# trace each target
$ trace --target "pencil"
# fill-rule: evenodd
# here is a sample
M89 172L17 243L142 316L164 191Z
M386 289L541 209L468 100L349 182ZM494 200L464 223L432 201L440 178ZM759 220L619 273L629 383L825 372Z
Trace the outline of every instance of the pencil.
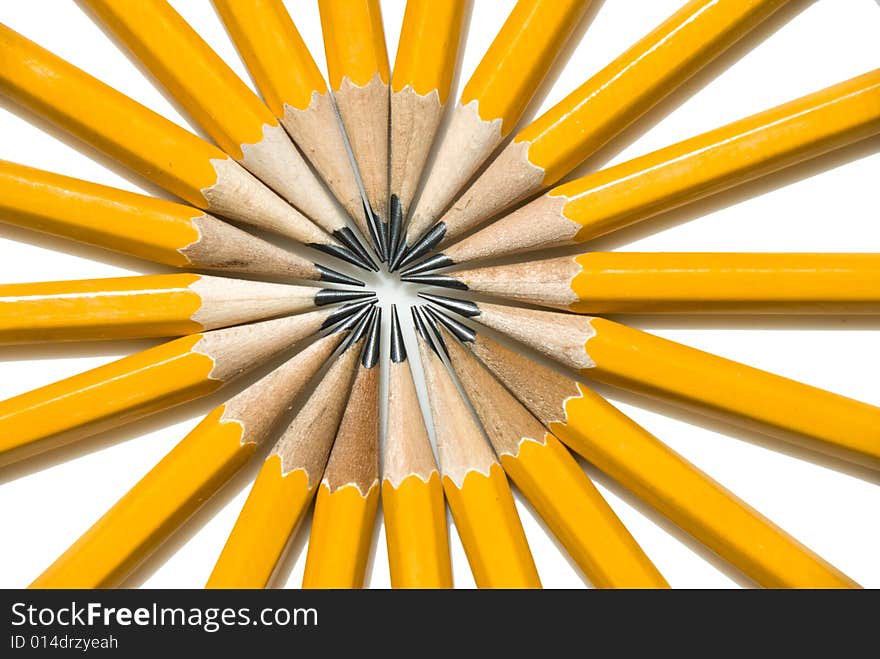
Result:
M360 281L320 265L254 236L194 207L127 191L0 160L0 222L60 237L177 268L189 268L321 281L362 286Z
M442 335L453 368L507 473L538 512L595 588L669 588L668 584L567 449L472 356L459 345L445 328L434 323Z
M252 0L245 2L234 0L212 0L229 33L266 103L325 182L364 236L370 235L359 185L345 146L345 141L335 108L322 75L281 0Z
M439 318L464 346L510 390L551 432L569 447L760 585L769 588L836 588L857 586L854 582L663 443L589 388L533 360L442 314Z
M490 294L494 296L577 313L677 313L826 314L880 314L880 254L664 253L592 252L540 261L471 269L458 269L441 273L404 276L407 281Z
M368 212L375 246L381 261L387 260L387 234L389 167L389 65L379 0L318 0L330 84L342 122L351 147L369 207Z
M448 235L462 235L517 203L556 183L654 106L786 4L788 0L690 0L666 20L566 97L518 133L440 219Z
M356 309L345 306L338 310L322 309L304 314L196 334L176 339L0 402L0 467L136 420L157 412L211 393L324 327L351 314Z
M0 25L0 93L33 113L128 167L144 178L200 209L282 235L358 265L358 260L342 245L315 225L218 148L117 91L5 26Z
M31 588L116 588L123 584L127 577L245 465L261 445L267 441L278 421L350 331L356 315L211 412L179 443L31 584Z
M792 380L646 333L606 319L469 302L430 295L431 300L510 336L589 378L689 407L739 423L815 451L874 469L880 468L880 408Z
M394 268L406 265L428 252L415 249L414 242L433 226L442 213L486 160L513 129L589 6L592 0L518 0L499 32L465 86L440 143L431 169L427 176L421 193L415 204Z
M426 329L424 322L417 324L418 343L429 397L444 491L476 584L480 588L541 588L541 583L515 504L506 475L461 396L441 359L438 346Z
M302 588L363 588L379 497L379 371L378 367L381 329L381 309L377 309L373 316L351 391L316 498Z
M453 584L443 488L420 407L396 312L392 314L386 434L383 456L382 502L391 584L393 588L452 588Z
M373 297L374 293L348 291L225 278L186 273L80 280L0 285L0 344L143 338L185 335L304 311L325 305Z
M413 274L428 268L570 244L585 242L641 221L880 133L880 68L866 74L648 154L552 188L549 192L453 245L444 247L453 237L440 236L433 244L444 249L408 272Z
M232 530L207 582L206 588L265 588L269 583L283 554L311 503L322 477L335 435L348 400L348 395L369 320L365 319L349 337L339 356L274 446L261 468Z
M466 0L449 0L445 2L433 2L429 0L407 0L391 81L390 174L389 251L394 255L401 239L404 222L418 186L450 92L462 28Z
M367 254L348 227L346 215L297 149L274 115L166 0L142 0L138 2L123 0L86 0L85 5L138 59L221 149L320 227L346 245L353 254ZM368 258L361 264L367 268L372 267Z

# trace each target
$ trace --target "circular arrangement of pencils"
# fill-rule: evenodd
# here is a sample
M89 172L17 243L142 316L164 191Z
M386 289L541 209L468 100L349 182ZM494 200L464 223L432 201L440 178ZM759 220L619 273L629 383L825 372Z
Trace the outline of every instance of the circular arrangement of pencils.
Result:
M518 0L457 99L449 99L469 2L407 0L394 66L389 65L379 0L318 0L329 80L323 77L281 0L212 0L260 95L252 92L166 0L82 0L81 5L184 110L209 140L181 127L0 23L0 97L60 132L89 146L176 198L174 202L0 160L0 222L166 266L167 274L0 285L0 344L163 338L163 343L0 402L0 469L203 397L240 378L247 384L210 413L31 584L38 588L117 588L246 465L259 463L253 485L205 585L210 588L268 588L295 537L308 536L303 588L362 588L378 516L383 520L393 588L452 588L449 529L456 531L478 588L540 588L541 582L513 496L516 488L588 580L596 588L667 588L667 581L578 462L582 458L758 586L781 588L856 588L857 582L703 472L590 388L591 380L705 413L867 470L880 470L880 408L669 340L607 318L602 314L880 315L880 255L871 253L655 253L591 251L589 241L880 134L880 68L613 166L571 179L573 170L784 6L788 0L691 0L539 117L514 132L538 88L564 55L590 0ZM422 285L425 303L397 313L353 275L354 268ZM431 410L426 423L409 361L420 359ZM582 243L582 253L552 256L536 251ZM405 335L412 331L419 354L407 354ZM383 330L390 336L390 355L379 348ZM387 362L387 401L379 380Z

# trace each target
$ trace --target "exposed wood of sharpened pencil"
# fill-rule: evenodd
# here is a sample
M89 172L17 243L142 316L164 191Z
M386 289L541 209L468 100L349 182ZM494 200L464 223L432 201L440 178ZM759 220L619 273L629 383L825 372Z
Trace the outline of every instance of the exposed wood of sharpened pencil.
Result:
M0 344L143 338L185 335L305 311L315 307L372 297L374 293L348 291L207 276L189 273L0 285Z
M136 420L157 412L211 393L324 327L351 314L355 309L344 307L338 310L322 309L304 314L196 334L176 339L0 402L0 467Z
M444 490L457 529L476 583L479 588L541 588L541 582L516 507L506 475L461 396L433 344L430 348L422 335L417 338L429 396Z
M247 224L278 233L325 252L350 260L344 248L218 148L126 96L8 28L0 24L0 93L47 121L125 165L143 177L201 209Z
M492 340L481 332L457 333L463 343L551 432L579 454L760 585L769 588L841 588L858 586L852 580L799 542L621 412L602 397L583 385Z
M561 179L665 97L678 88L789 1L787 0L690 0L665 21L566 97L518 133L480 176L440 219L450 233L462 234Z
M137 2L122 0L85 0L86 5L147 68L219 146L224 151L328 233L342 240L348 240L346 215L306 162L274 115L166 0L144 0Z
M507 473L535 508L594 586L598 588L668 588L668 584L580 466L560 442L470 354L465 350L445 327L440 327L452 365Z
M245 3L234 0L212 0L219 14L265 101L346 210L364 237L370 237L370 230L364 213L361 192L346 147L338 117L323 77L281 0L251 0ZM352 234L353 242L360 244ZM364 251L361 256L370 259Z
M434 267L588 241L625 227L880 133L880 68L863 75L623 163L599 171L554 188L528 204L454 244L444 247L456 236L440 234L433 246L443 247L442 253L430 258Z
M122 190L0 160L0 222L72 240L173 267L313 280L363 286L361 281L327 268L261 239L191 206Z
M389 244L390 257L395 256L405 222L446 105L454 73L465 8L466 0L451 0L439 3L431 0L409 0L406 5L391 82L390 175Z
M351 330L351 319L209 413L199 424L31 584L31 588L115 588L121 586L126 578L234 475L270 436L278 421Z
M413 209L405 240L411 250L419 238L432 226L469 180L514 127L588 8L592 0L519 0L465 86L445 133L442 137L431 169ZM410 252L398 262L404 266L427 252Z
M404 276L403 280L484 293L498 297L579 313L702 313L801 314L880 314L880 255L840 253L667 253L589 252L580 255L516 264L470 269L457 269L435 274Z
M350 336L339 356L277 442L263 464L207 583L206 588L265 588L270 582L279 562L311 503L321 479L348 398L352 379L357 367L369 315Z
M379 364L381 329L381 309L376 309L361 357L361 362L352 384L351 391L316 498L302 588L363 588L379 497Z
M388 404L383 462L382 500L391 583L393 588L451 588L453 584L443 488L420 407L404 344L396 309L392 307L391 358L389 366Z
M606 319L486 304L453 302L478 322L508 335L590 378L718 416L818 452L874 469L880 468L880 408L646 333ZM442 303L435 295L432 300Z
M371 218L378 242L377 246L381 260L387 259L387 235L389 168L389 65L379 0L318 0L330 84L358 169L371 212Z

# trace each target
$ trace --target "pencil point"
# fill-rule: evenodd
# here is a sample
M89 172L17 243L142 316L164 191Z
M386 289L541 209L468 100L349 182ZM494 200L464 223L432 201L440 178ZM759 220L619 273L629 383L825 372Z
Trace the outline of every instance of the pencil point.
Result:
M320 289L315 293L314 301L316 306L322 306L356 300L361 300L375 297L376 293L372 291L353 291L333 289Z
M465 342L474 342L476 338L476 331L438 310L429 306L427 309L428 316L435 324L435 328L438 321L441 324L460 341Z
M333 283L364 287L365 283L362 281L339 272L316 263L314 263L314 266L320 275L319 280L329 283Z
M372 307L373 301L368 301L346 305L333 312L323 324L321 329L332 328L329 334L352 329L356 325L363 319L364 315L368 313ZM339 321L344 321L337 325Z
M434 295L420 292L418 296L441 307L452 311L466 317L474 317L480 315L479 307L474 303L469 301L443 296Z
M369 271L372 269L361 260L358 256L342 245L338 245L317 243L311 243L308 246L340 259L351 264Z
M401 280L408 282L460 290L468 290L469 288L465 283L448 275L440 274L425 274L405 275L401 275Z
M370 235L370 239L372 243L374 251L380 262L384 263L388 260L384 247L384 242L382 238L381 226L377 216L365 202L363 207Z
M402 272L400 276L409 276L419 274L423 274L427 272L454 265L455 263L451 258L442 253L439 253L411 266Z
M370 323L369 332L361 357L361 363L364 368L372 368L378 363L379 357L381 333L381 324L382 310L378 307L374 309Z
M400 243L401 243L403 223L404 221L403 210L399 198L396 194L392 194L390 198L388 233L389 270L393 271L393 265L398 259Z
M391 321L390 344L390 357L393 363L400 363L406 361L407 356L398 314L396 305L391 304Z
M439 244L446 234L446 226L444 222L439 222L427 233L420 239L410 247L401 260L398 267L403 267L428 254L435 246Z
M418 335L422 338L425 343L435 354L440 355L440 349L434 337L428 329L428 321L421 307L413 306L411 310L414 326Z
M379 272L379 267L371 257L366 249L357 237L357 236L351 228L345 227L345 228L334 231L333 236L340 242L348 248L360 258L363 264L368 266L373 272Z
M369 307L357 313L357 322L352 325L353 329L342 345L341 352L345 352L362 339L366 331L370 326L370 320L375 310L375 307Z

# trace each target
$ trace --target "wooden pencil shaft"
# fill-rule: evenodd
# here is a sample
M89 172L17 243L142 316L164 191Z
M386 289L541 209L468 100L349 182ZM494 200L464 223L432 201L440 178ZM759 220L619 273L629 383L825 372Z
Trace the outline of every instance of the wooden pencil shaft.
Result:
M0 285L0 343L26 343L58 341L141 338L183 335L307 310L322 302L322 290L336 297L368 297L368 293L349 293L311 287L284 285L190 274L171 274L86 280Z
M721 54L786 4L787 0L690 0L666 20L553 107L520 131L513 140L442 217L441 221L456 235L473 228L522 200L557 182Z
M466 270L456 269L439 274L438 284L452 286L458 282L470 290L519 301L581 313L726 313L877 314L880 310L880 256L874 254L786 253L664 253L592 252L577 256ZM425 283L430 283L431 276L424 276Z
M706 197L880 133L880 68L852 79L678 143L559 186L443 251L455 263L588 241ZM443 246L456 238L447 232L439 242Z
M854 587L855 583L709 476L675 452L587 387L480 334L464 345L555 435L575 451L759 584L768 588Z

